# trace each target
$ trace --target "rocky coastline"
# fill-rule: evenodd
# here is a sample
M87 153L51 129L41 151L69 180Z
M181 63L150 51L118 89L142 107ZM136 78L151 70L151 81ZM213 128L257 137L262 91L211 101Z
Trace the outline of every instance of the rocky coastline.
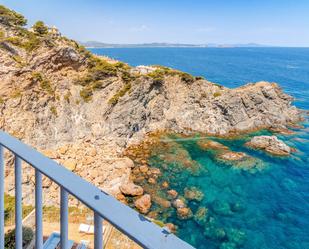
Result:
M198 189L188 186L181 195L174 189L170 188L169 183L166 179L162 180L163 170L169 170L167 164L172 162L174 166L170 174L176 178L183 172L194 175L205 173L201 165L192 159L186 149L173 142L165 143L161 141L163 135L170 132L181 137L194 136L198 134L221 137L231 137L257 130L266 129L287 134L291 133L288 128L302 120L302 111L292 105L293 98L284 93L277 83L261 82L251 83L233 90L201 78L163 66L131 67L124 63L93 55L77 43L64 37L54 27L43 34L27 29L21 24L11 23L2 16L0 20L0 128L40 150L43 153L123 202L135 208L153 220L157 219L159 213L167 209L177 213L177 217L182 220L193 219L203 224L207 216L207 207L201 207L194 214L187 205L188 201L200 201L205 197ZM260 162L244 153L232 151L226 146L216 141L209 139L200 141L198 145L201 149L214 151L217 160L237 169L255 172L263 168ZM254 139L246 145L278 155L288 155L294 152L274 137L270 139L263 137L269 142L266 146L261 140ZM24 164L24 203L33 204L34 173ZM43 184L46 205L59 205L59 188L45 177ZM6 189L9 194L14 194L13 156L6 154L7 163L6 176ZM147 160L155 153L162 156L158 160L165 161L161 170ZM174 232L178 229L174 224L166 224ZM80 205L72 198L69 205ZM155 211L151 210L152 205L158 207Z

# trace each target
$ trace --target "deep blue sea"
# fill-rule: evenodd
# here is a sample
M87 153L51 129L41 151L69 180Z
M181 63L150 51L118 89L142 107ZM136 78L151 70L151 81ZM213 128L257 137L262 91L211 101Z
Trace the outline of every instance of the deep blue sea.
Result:
M220 162L216 158L216 152L202 150L198 145L198 141L205 139L197 136L180 140L177 136L162 137L163 150L154 151L148 163L161 169L163 176L159 179L160 183L166 181L183 196L185 187L195 187L204 193L204 198L200 201L186 201L195 216L200 207L206 208L207 213L204 219L198 221L194 218L183 220L178 219L174 209L160 210L158 218L164 222L172 222L178 226L178 236L200 249L212 249L216 248L225 249L243 248L250 249L309 249L309 124L307 119L303 124L304 128L294 130L296 134L277 136L298 151L287 157L273 157L261 151L250 150L243 144L256 134L250 134L231 140L227 140L216 138L207 138L221 142L232 150L246 153L262 163L259 170L242 170ZM126 48L121 49L91 49L95 53L124 61L134 66L160 64L187 72L197 76L201 75L211 81L230 87L236 87L246 83L264 80L278 83L286 92L295 97L295 105L304 109L309 109L309 48ZM189 171L181 165L177 165L166 158L184 158L201 165L202 170L197 174ZM160 194L163 199L167 196L163 189ZM261 131L257 134L271 134L267 131ZM157 205L153 205L152 210L158 209ZM170 142L172 149L166 144Z

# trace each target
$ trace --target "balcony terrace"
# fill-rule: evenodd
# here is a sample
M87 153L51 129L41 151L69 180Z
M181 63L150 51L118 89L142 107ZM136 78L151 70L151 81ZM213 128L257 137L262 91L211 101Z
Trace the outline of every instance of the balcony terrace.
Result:
M4 182L5 174L4 149L8 150L15 155L14 165L15 171L15 249L23 249L23 231L22 208L22 160L33 167L35 171L35 210L32 212L35 217L35 243L34 248L39 249L56 248L67 249L72 248L72 241L68 240L69 234L69 218L68 199L69 195L75 197L92 211L94 224L94 249L103 249L103 219L105 224L109 224L127 236L143 248L162 249L192 249L193 247L180 239L170 232L165 228L161 228L131 208L121 203L111 196L102 191L93 185L32 148L4 132L0 130L0 249L4 249L5 242L4 215ZM44 240L43 233L43 210L42 177L44 175L59 185L61 198L60 205L60 230L58 242L52 247Z

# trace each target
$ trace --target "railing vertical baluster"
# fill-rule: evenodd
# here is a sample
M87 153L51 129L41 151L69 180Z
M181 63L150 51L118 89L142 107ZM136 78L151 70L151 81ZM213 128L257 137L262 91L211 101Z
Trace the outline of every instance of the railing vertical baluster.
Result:
M4 217L5 219L4 212L4 159L3 148L1 144L0 147L0 249L4 249Z
M94 231L95 235L94 236L94 249L103 249L103 220L101 216L95 212L94 213Z
M42 216L42 212L43 214L42 207L42 175L40 171L36 169L35 172L35 215L36 219L35 221L36 229L36 233L35 248L38 249L42 249L43 247L43 235Z
M61 221L60 238L61 238L60 242L61 246L61 249L67 249L68 247L68 193L65 189L61 187L61 218L60 216Z
M15 248L18 249L22 249L22 240L23 242L22 235L22 162L20 158L16 155L15 156Z

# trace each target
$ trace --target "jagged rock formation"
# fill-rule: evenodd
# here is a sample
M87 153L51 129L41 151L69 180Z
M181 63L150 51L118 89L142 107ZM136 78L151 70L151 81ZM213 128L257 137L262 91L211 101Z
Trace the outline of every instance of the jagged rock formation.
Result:
M159 130L166 130L182 133L199 132L220 135L278 126L282 127L300 120L300 111L291 105L292 98L284 93L277 84L264 82L252 83L236 89L230 89L210 82L204 79L171 69L158 66L141 71L122 63L93 55L75 42L55 33L53 29L43 33L35 30L28 30L23 27L25 21L2 6L0 13L0 128L19 138L50 155L57 153L56 159L103 189L112 193L116 192L113 181L118 182L115 186L128 181L132 164L129 159L124 159L127 163L122 167L113 166L127 145L141 141L147 133ZM85 146L97 148L96 160L91 159L87 162L78 159L86 157L83 153ZM64 154L58 153L62 146L73 148ZM98 171L94 174L103 180L98 182L89 173L94 169ZM8 177L13 175L8 172Z
M249 147L256 149L264 150L269 153L275 155L282 156L286 156L290 155L290 153L294 151L294 149L285 144L282 140L280 140L275 136L255 136L248 142L245 144Z

